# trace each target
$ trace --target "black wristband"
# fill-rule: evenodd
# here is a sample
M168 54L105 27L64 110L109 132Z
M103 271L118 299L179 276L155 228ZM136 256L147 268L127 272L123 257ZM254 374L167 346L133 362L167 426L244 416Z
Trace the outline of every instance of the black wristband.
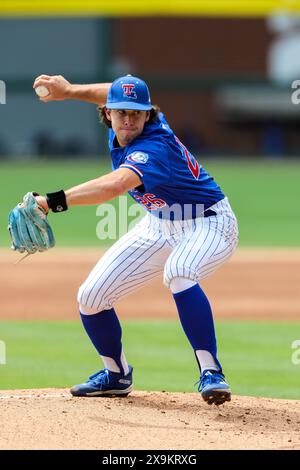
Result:
M46 193L46 197L47 203L50 209L54 212L62 212L67 210L68 208L66 201L66 196L63 190L60 191L51 193Z

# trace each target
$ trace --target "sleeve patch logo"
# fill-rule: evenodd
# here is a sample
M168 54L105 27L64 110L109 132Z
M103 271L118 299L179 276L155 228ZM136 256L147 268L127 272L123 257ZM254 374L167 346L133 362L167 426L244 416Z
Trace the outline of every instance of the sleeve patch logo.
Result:
M147 154L143 152L135 152L127 156L127 160L132 162L141 163L146 163L149 157L148 154Z

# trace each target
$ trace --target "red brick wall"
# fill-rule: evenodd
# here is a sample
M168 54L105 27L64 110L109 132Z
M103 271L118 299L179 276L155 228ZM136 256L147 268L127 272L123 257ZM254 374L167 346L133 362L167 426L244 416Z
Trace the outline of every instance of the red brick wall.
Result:
M253 77L264 78L266 74L266 54L271 38L263 19L180 18L125 18L113 20L113 55L117 57L127 57L133 66L132 72L143 77L170 77L170 83L177 77L204 78L215 78L219 79L233 77L245 79ZM166 88L163 92L149 82L152 92L152 101L160 105L171 125L179 135L190 129L196 138L211 151L217 152L229 151L251 153L260 151L260 134L258 130L232 128L221 121L215 99L215 87L190 91L185 83L180 89L170 91Z
M216 74L229 75L261 75L265 74L266 65L265 57L270 38L263 19L171 18L137 18L115 20L115 31L114 54L128 56L136 66L140 74L154 75L158 73L165 74L173 73L191 75L212 75Z

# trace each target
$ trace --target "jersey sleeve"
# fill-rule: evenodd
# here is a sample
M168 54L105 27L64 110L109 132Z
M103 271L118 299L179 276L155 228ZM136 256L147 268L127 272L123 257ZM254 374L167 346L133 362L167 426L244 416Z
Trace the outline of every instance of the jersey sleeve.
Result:
M144 146L139 149L133 149L131 153L126 156L124 163L120 165L120 168L127 168L135 172L139 176L145 187L149 189L159 185L167 183L170 179L170 170L167 153L163 145L158 145L146 150Z

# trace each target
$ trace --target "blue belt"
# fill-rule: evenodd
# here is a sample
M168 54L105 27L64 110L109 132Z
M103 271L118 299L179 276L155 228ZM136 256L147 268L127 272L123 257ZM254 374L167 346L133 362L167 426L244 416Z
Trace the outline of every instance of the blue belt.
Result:
M204 217L216 216L216 212L215 211L208 209L210 210L206 210L204 213Z

